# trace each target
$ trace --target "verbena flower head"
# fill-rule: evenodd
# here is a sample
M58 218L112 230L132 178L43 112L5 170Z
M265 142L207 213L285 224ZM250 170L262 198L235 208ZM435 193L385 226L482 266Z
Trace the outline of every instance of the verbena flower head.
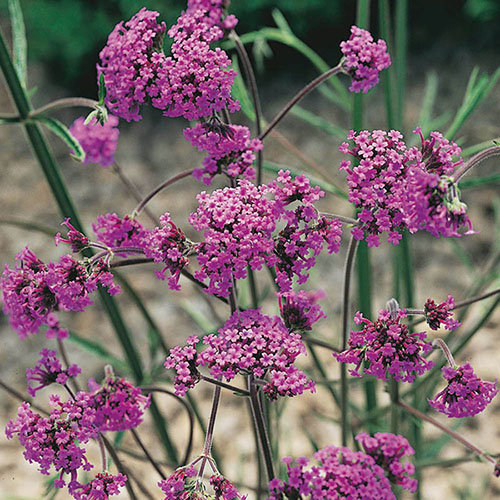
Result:
M178 282L182 270L189 262L187 255L190 251L192 246L183 233L172 221L169 213L165 213L160 218L160 227L157 227L147 233L142 244L145 255L156 262L165 264L165 268L155 273L158 278L164 280L166 271L170 271L171 275L168 279L169 288L176 290L180 289Z
M370 436L366 433L360 433L355 438L362 446L365 453L373 457L376 464L383 468L386 473L389 480L394 483L411 492L415 492L417 488L417 480L410 477L415 471L415 467L411 462L401 463L401 459L405 456L413 455L416 453L403 436L389 433L377 433L373 436Z
M162 39L166 28L165 23L158 24L156 19L160 13L143 8L127 22L120 22L113 30L109 36L106 45L100 53L101 62L97 65L98 75L104 74L106 93L105 103L113 114L128 121L138 121L142 118L139 112L140 105L148 101L155 87L157 72L165 57L161 51Z
M345 141L339 149L342 153L352 155L357 163L351 166L351 161L343 159L340 169L346 171L347 178L349 201L360 211L358 217L362 225L353 229L352 234L358 240L365 239L370 247L379 246L379 234L388 233L388 241L394 245L398 244L401 237L401 231L406 227L404 221L404 200L406 187L407 164L419 159L419 152L414 148L408 149L400 132L393 130L388 132L381 130L375 130L371 132L365 130L359 132L351 131L347 138L355 143L352 147Z
M421 230L425 230L436 237L460 237L460 229L467 229L466 234L474 234L471 221L467 215L467 205L460 200L460 192L453 178L445 175L441 176L436 173L428 172L418 167L413 167L408 172L405 202L407 216L405 220L411 233Z
M306 283L309 275L307 271L313 267L326 242L328 253L338 252L340 248L342 229L340 221L336 219L329 220L319 214L313 204L324 196L324 192L317 186L311 186L310 181L306 176L302 175L293 178L288 170L280 170L277 178L268 185L270 190L274 195L275 201L281 212L280 217L285 221L286 225L276 237L275 253L277 257L276 268L276 281L282 291L290 291L294 276L300 284ZM294 209L288 206L295 203Z
M291 456L283 459L287 467L288 480L284 481L276 478L269 482L270 495L266 500L280 500L287 499L292 500L303 498L337 500L395 500L389 481L385 475L383 468L376 464L374 458L362 452L355 452L346 447L326 446L313 455L320 462L318 466L307 468L309 461L306 457L297 458L294 465Z
M381 40L375 42L371 34L367 31L356 26L352 26L350 39L340 43L341 50L344 56L341 62L342 70L352 78L352 83L349 89L352 92L361 92L365 93L379 82L379 73L390 66L391 62L385 41Z
M76 480L78 469L90 470L92 466L88 461L85 455L85 449L80 447L79 443L85 443L91 437L87 428L83 427L82 433L77 421L65 415L66 406L56 398L52 396L53 409L48 417L43 417L32 411L28 403L23 402L19 408L16 420L10 420L6 427L6 435L9 440L16 434L21 444L25 448L24 457L30 463L37 463L41 473L49 476L51 467L61 474L55 486L63 487L65 483L62 479L63 474L69 474L72 482Z
M223 29L229 30L234 28L238 22L237 18L233 15L229 15L225 16L225 13L230 4L230 0L188 0L187 5L187 11L204 10L206 19L203 22L208 26L218 26Z
M480 379L474 372L472 367L468 361L462 365L454 368L448 366L442 367L442 376L447 382L447 386L432 399L428 399L429 404L436 410L450 417L461 418L475 415L483 411L496 395L499 392L496 386L496 382L486 382Z
M61 363L57 358L56 352L52 350L44 349L40 352L41 357L34 368L26 369L27 383L27 389L29 394L34 398L37 391L53 383L58 383L64 386L70 377L76 377L81 371L77 364L73 364L66 369L63 368ZM30 382L36 382L38 385L33 387Z
M123 378L117 378L111 373L108 373L101 387L92 379L89 380L89 387L92 391L89 400L89 406L95 410L95 415L93 423L99 430L100 432L113 431L119 432L135 428L142 422L144 413L150 404L150 396L144 396L140 388L136 387L132 384Z
M99 473L89 483L81 484L77 482L71 484L69 490L75 500L106 500L111 496L118 495L120 492L120 488L124 487L127 480L126 476L120 473L113 475L106 472Z
M299 334L290 333L279 317L269 317L256 310L250 309L242 312L235 312L216 335L211 334L204 337L202 342L204 349L197 350L195 346L200 340L196 337L189 337L186 346L182 348L178 346L170 350L170 354L165 361L165 368L176 370L174 385L177 394L183 395L200 380L199 366L206 366L213 377L230 381L239 373L250 374L259 379L266 377L267 383L263 389L269 400L275 400L279 396L292 396L300 394L307 390L314 391L314 383L301 371L294 366L294 361L300 354L306 351Z
M178 468L167 478L159 482L158 484L165 495L164 500L245 500L247 496L241 496L231 482L218 473L213 474L209 479L209 483L213 490L213 494L209 494L206 487L201 479L197 478L197 472L193 465Z
M109 247L143 247L146 236L149 234L149 230L143 227L141 223L127 215L121 218L115 213L108 213L103 215L99 215L96 222L92 224L93 230L97 237L98 241Z
M236 74L234 70L227 69L231 64L231 60L221 48L211 49L209 44L223 37L223 31L217 26L206 24L207 18L203 9L188 9L168 32L169 37L174 39L171 49L172 56L161 59L157 70L155 84L148 91L153 106L162 110L165 116L175 117L182 116L188 120L195 120L212 115L227 107L231 113L239 109L239 103L231 98L231 90Z
M322 310L320 305L316 303L317 301L325 296L324 292L307 292L303 290L297 292L293 292L277 293L279 300L279 305L281 316L286 326L290 331L299 333L311 330L314 323L322 318L326 318L325 314Z
M112 275L105 268L95 267L89 272L84 266L69 255L62 256L58 262L43 263L33 252L26 247L16 256L17 264L13 270L6 265L0 281L0 287L3 293L4 313L10 316L10 324L22 339L26 338L29 334L37 333L42 325L47 325L46 338L65 338L68 334L67 330L61 328L56 312L61 310L74 311L82 311L91 303L90 294L97 289L98 282L108 288L108 292L112 295L119 292L119 287L112 282Z
M365 361L369 361L369 366L364 372L385 381L388 374L398 381L412 382L416 376L424 373L436 363L426 360L423 356L432 350L431 344L427 343L425 332L410 333L409 328L400 321L406 317L406 311L399 309L394 317L387 309L379 311L378 319L373 322L363 317L361 313L357 312L353 321L359 325L363 325L361 331L351 331L347 349L341 353L333 353L334 357L340 362L357 364L355 369L348 371L354 376L361 377L360 370Z
M86 248L89 244L89 240L84 234L79 231L69 222L71 218L66 218L61 224L62 226L66 226L68 230L66 239L61 236L61 233L58 232L55 237L55 244L57 247L60 242L71 244L72 252L76 253Z
M441 326L448 330L454 330L458 328L461 323L453 319L453 310L455 303L454 298L449 294L447 300L438 304L433 300L429 298L425 303L424 308L425 318L427 323L433 331L441 328Z
M70 133L78 140L85 153L84 164L93 163L97 163L104 167L112 165L114 161L114 154L116 150L119 135L118 124L119 120L117 116L109 115L107 121L101 125L94 116L89 123L85 124L85 118L81 117L76 119L69 129Z
M208 293L225 297L229 296L233 278L237 280L247 277L247 266L254 270L259 270L265 264L271 267L277 260L273 254L274 246L272 236L279 213L274 202L266 198L267 189L263 186L257 187L247 180L241 180L235 188L219 189L210 194L204 191L196 196L200 207L189 216L189 221L196 230L204 232L204 241L196 246L198 261L201 267L194 275L201 280L209 278Z
M251 139L248 127L237 125L229 125L213 126L198 123L195 127L184 129L184 135L188 141L200 151L205 151L209 154L203 159L203 168L195 169L193 175L207 186L211 184L213 177L218 174L224 174L232 179L242 178L253 180L255 176L255 171L252 166L255 159L255 153L263 148L262 142L258 139Z

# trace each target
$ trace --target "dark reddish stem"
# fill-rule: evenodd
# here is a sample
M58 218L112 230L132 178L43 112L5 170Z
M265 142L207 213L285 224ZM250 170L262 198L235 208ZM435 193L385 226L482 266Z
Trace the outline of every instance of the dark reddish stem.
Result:
M160 192L169 186L182 179L189 176L193 173L194 169L190 169L182 172L168 179L151 191L136 207L133 212L133 216L136 216L141 213L141 212L149 201Z
M494 146L480 152L473 156L470 160L465 163L454 173L452 177L457 184L471 169L472 169L480 163L485 160L489 158L500 154L500 146Z
M140 438L140 437L135 429L131 429L131 432L136 442L139 446L148 460L158 473L163 480L165 480L166 476L161 469L159 465L153 458L144 444Z
M296 104L320 84L332 76L338 74L341 70L340 64L338 65L319 76L313 80L308 84L293 97L270 123L264 131L260 134L259 139L263 140L271 131Z
M446 343L440 338L436 338L432 343L433 348L434 347L439 347L442 351L446 358L451 368L454 368L456 365L455 361L451 352L451 351Z
M337 219L341 222L358 226L361 224L359 220L354 219L350 217L334 214L323 212L319 212L319 215L328 219Z
M494 458L470 442L462 436L439 422L433 418L427 415L399 400L397 404L403 408L404 410L418 418L431 424L450 436L470 450L486 460L496 467L498 463Z
M250 392L246 390L223 382L203 375L201 375L201 379L207 382L212 384L239 394L243 396L249 396Z

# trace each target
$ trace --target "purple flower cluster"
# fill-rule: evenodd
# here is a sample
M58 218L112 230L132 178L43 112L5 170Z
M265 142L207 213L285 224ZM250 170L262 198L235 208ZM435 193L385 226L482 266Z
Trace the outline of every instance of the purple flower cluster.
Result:
M61 328L56 312L61 310L82 312L91 302L90 294L97 289L98 282L106 287L110 296L119 292L119 286L112 283L112 275L104 267L96 266L89 271L84 266L69 255L63 255L57 263L51 262L45 264L30 250L26 247L16 257L18 264L11 270L7 264L0 280L0 287L3 293L4 313L10 316L10 324L22 340L30 334L38 333L40 327L45 324L48 328L46 334L47 338L64 338L68 335L67 330Z
M98 473L95 478L88 483L73 485L69 488L70 492L75 499L76 500L107 500L111 496L117 495L120 493L119 489L124 486L127 480L126 476L120 473L113 475L105 472L103 473Z
M194 479L197 474L197 472L193 465L178 468L167 478L159 482L158 484L165 495L164 500L199 500L211 498L219 500L245 500L247 496L241 496L233 484L217 472L209 478L209 483L214 491L214 496L210 495L206 492L206 488L202 481Z
M165 57L161 51L162 39L166 29L165 23L158 24L156 19L160 13L143 8L128 21L118 23L109 36L106 45L100 53L101 63L97 65L98 73L98 79L103 73L106 87L106 94L105 103L112 113L129 122L140 120L139 107L146 102L155 93L157 74Z
M114 154L116 150L119 135L118 124L119 120L117 116L109 115L107 121L103 124L98 123L96 117L92 118L89 123L85 124L85 118L81 117L76 119L69 129L70 133L78 140L85 153L84 164L93 163L97 163L104 167L112 165L114 161Z
M230 15L224 16L225 12L229 6L230 0L187 0L187 10L204 10L206 18L203 22L209 26L218 26L222 29L229 30L233 29L237 25L238 21L234 15Z
M276 478L269 482L270 496L265 500L294 500L302 498L309 498L319 500L395 500L396 498L391 489L390 483L386 476L383 468L376 463L373 457L362 452L355 452L346 447L339 447L331 445L323 448L313 455L321 464L305 469L310 461L304 457L297 458L294 465L292 465L293 460L290 456L283 459L287 467L288 480L284 481Z
M226 188L217 190L210 194L204 191L196 196L200 207L189 216L189 221L197 231L204 231L204 241L196 246L198 254L197 258L201 268L194 274L200 281L209 278L208 293L227 297L233 285L233 279L241 279L247 277L247 266L254 270L259 270L265 264L271 267L276 263L276 258L273 254L274 246L272 236L279 213L274 202L266 198L267 189L261 186L257 187L247 180L241 180L235 188Z
M447 382L447 386L432 399L428 399L429 404L436 410L450 417L461 418L475 415L483 411L496 395L499 392L496 386L496 382L486 382L480 379L474 372L472 367L468 361L459 367L450 367L446 366L442 368L442 373L443 377Z
M88 413L83 414L75 410L75 406L71 403L62 403L57 397L51 396L51 403L53 408L48 417L43 417L31 410L29 403L23 402L19 408L16 421L10 420L6 427L6 435L9 440L17 433L21 445L25 447L24 456L29 463L37 463L42 474L48 475L51 467L60 473L60 477L54 484L61 489L66 483L62 478L64 474L69 474L72 484L76 481L78 469L89 470L93 467L86 458L84 449L79 444L85 444L90 438L95 436L95 431L88 420Z
M350 39L340 43L341 50L344 56L341 62L341 67L344 72L352 77L352 83L349 90L357 93L361 92L365 93L379 82L379 73L390 66L391 60L387 50L386 42L382 40L375 42L371 34L367 31L356 26L352 26Z
M406 310L398 310L394 316L387 310L380 310L377 320L373 322L363 317L361 313L357 312L353 321L358 325L364 324L361 331L351 331L348 343L348 349L340 353L333 353L334 357L340 362L357 364L355 369L350 370L351 375L360 377L361 375L359 371L365 361L369 362L369 366L364 372L373 375L379 379L386 381L388 374L398 381L412 382L416 375L421 375L431 368L436 363L426 360L423 356L432 350L431 344L427 343L425 332L410 333L408 326L400 321L406 317Z
M150 231L144 239L142 246L145 255L156 262L165 264L165 268L155 273L158 278L164 280L167 269L172 274L168 279L169 289L177 290L181 289L178 283L181 271L190 262L186 256L191 251L191 246L183 233L172 221L169 213L165 213L160 218L160 226Z
M144 240L150 231L143 227L141 223L127 215L121 218L115 213L108 213L106 214L97 216L97 221L92 224L92 228L99 242L111 248L124 247L142 247Z
M296 332L301 333L312 329L312 325L320 319L328 317L322 310L320 305L315 302L325 296L324 292L307 292L303 290L297 292L293 292L277 293L279 300L279 305L280 313L286 327L292 332Z
M454 330L458 328L461 323L453 319L453 310L455 303L454 298L450 295L448 295L447 300L438 304L433 300L429 298L424 305L424 310L426 322L432 330L439 330L443 325L446 330Z
M253 180L255 176L255 171L252 167L255 157L255 153L263 148L262 142L258 139L251 139L249 127L237 125L221 125L217 126L198 123L195 127L184 129L184 136L190 143L200 151L205 151L209 154L203 159L203 168L195 169L193 176L206 185L210 185L214 176L218 174L224 174L231 179L242 178L249 180Z
M89 406L94 409L95 413L93 423L101 432L112 431L118 432L128 430L136 427L142 422L144 413L149 406L150 402L150 396L143 396L140 388L136 387L123 378L117 378L113 376L107 376L101 387L92 379L89 380L89 387L92 392L89 402Z
M295 359L306 350L299 335L289 332L279 317L269 317L256 310L250 309L243 312L235 312L216 335L212 334L204 336L202 343L205 348L201 350L196 350L196 345L201 340L195 336L187 338L187 345L182 348L178 346L170 350L170 354L165 361L165 368L176 370L174 385L177 394L183 395L201 379L198 367L205 366L209 369L212 376L218 379L224 378L230 382L238 373L251 374L259 380L267 376L268 380L263 390L271 401L280 396L292 396L300 394L307 390L314 391L314 383L301 371L294 366Z
M387 132L382 130L350 132L347 138L355 143L352 147L345 141L339 149L342 153L352 155L356 160L354 167L349 160L342 160L340 169L346 171L349 190L349 199L359 211L360 225L352 230L353 235L357 240L366 239L369 246L379 246L379 234L387 231L389 243L397 245L401 237L401 232L406 229L413 233L419 230L425 230L437 237L459 236L458 229L468 226L471 233L470 221L466 215L466 205L459 200L458 189L450 176L454 168L461 164L461 159L454 163L453 158L461 153L460 148L437 132L431 132L430 139L424 140L419 127L414 131L422 136L421 149L407 147L400 132L393 130Z
M377 433L373 436L370 436L366 433L360 433L355 438L362 446L365 453L373 457L377 465L383 468L386 473L389 480L394 483L411 492L415 492L417 488L417 480L410 477L415 472L415 468L413 464L409 462L403 464L399 461L405 456L414 455L415 452L406 439L402 436L389 433Z
M67 369L63 369L61 362L57 359L55 350L43 349L40 353L41 357L34 368L26 369L27 385L28 393L34 398L37 391L53 383L58 383L64 386L70 377L76 377L82 370L75 364L70 365ZM31 382L39 383L36 387L31 386Z
M276 179L269 184L270 191L274 194L275 200L281 210L281 218L285 221L286 225L276 238L275 253L278 258L276 265L276 281L282 291L290 291L294 275L300 285L305 283L309 276L307 272L315 265L317 257L321 252L326 241L328 253L337 253L340 248L342 229L342 223L337 219L329 220L325 217L319 215L313 204L324 196L324 192L317 186L311 186L310 181L306 176L302 175L292 178L289 171L280 170ZM290 203L300 202L294 209L286 208Z
M174 41L171 47L172 56L163 59L158 69L155 84L150 93L152 105L164 111L164 116L175 117L182 116L188 120L196 120L213 115L226 107L232 112L239 110L239 103L231 98L231 90L236 74L234 70L227 69L231 64L231 60L221 48L211 49L209 44L223 37L223 32L219 27L205 23L207 19L205 10L187 9L167 33Z
M62 237L60 232L57 233L54 238L55 244L57 247L61 242L65 243L70 244L73 253L76 253L84 249L89 246L89 239L82 233L75 228L70 222L70 218L65 218L61 224L62 226L66 226L68 230L66 239Z

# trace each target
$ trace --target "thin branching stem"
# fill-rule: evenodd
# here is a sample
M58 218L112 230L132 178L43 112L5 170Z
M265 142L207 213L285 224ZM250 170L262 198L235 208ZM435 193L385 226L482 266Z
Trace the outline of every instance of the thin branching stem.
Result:
M164 481L166 476L157 462L152 456L149 452L147 448L141 439L137 431L132 427L131 432L133 437L136 442L141 449L148 460Z

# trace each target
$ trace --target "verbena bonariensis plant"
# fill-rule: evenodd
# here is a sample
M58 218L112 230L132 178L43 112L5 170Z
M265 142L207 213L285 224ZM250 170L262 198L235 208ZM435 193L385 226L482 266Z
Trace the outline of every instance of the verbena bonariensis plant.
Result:
M3 123L23 123L63 214L65 231L55 234L55 244L68 245L72 252L53 262L43 262L27 246L18 253L15 265L6 264L0 281L4 311L21 340L43 331L49 342L55 338L62 360L53 349L44 348L35 367L26 369L27 392L33 397L55 383L65 388L68 396L51 395L49 410L24 400L6 429L7 439L17 437L25 450L24 457L46 475L54 474L52 486L66 489L77 500L104 500L126 488L131 498L199 499L206 498L229 500L246 498L218 469L212 443L222 389L227 389L248 402L257 441L258 463L263 462L269 484L242 485L267 499L394 499L402 488L419 496L419 430L413 428L416 451L398 430L402 421L399 409L442 430L491 466L495 476L500 475L500 465L494 456L472 444L466 437L429 415L431 408L454 420L482 413L498 392L495 382L482 381L468 361L457 365L441 330L460 331L454 310L497 295L498 289L456 303L452 295L440 303L429 297L420 310L402 306L392 298L373 320L366 309L350 317L350 283L358 244L362 246L358 258L366 263L366 247L379 247L381 236L394 246L408 245L408 236L423 230L440 239L475 234L458 188L465 174L488 157L500 154L496 144L466 159L458 145L440 132L415 128L421 144L413 147L398 130L350 130L338 149L346 156L339 168L346 173L347 198L356 210L353 218L320 211L317 204L326 192L306 175L281 168L269 182L262 181L264 140L306 94L326 81L338 92L347 92L334 75L346 74L350 93L368 93L391 63L386 43L354 25L349 38L340 44L340 62L303 88L266 127L250 61L236 31L237 19L228 12L229 0L191 0L172 28L158 21L159 13L143 8L128 21L119 23L110 35L98 61L99 101L79 98L60 100L33 111L26 92L19 2L11 2L14 35L14 62L0 37L0 65L19 113L0 116ZM164 367L174 390L145 384L160 377L156 368L146 375L125 324L111 297L123 289L115 281L116 268L156 262L156 277L167 282L171 294L180 289L183 275L210 297L229 306L230 314L220 327L170 349L159 339L167 354ZM201 166L170 177L143 198L115 161L119 120L139 121L144 106L159 108L166 117L182 117L196 123L184 130L185 139L206 155ZM113 167L139 203L130 214L95 214L94 239L85 234L50 152L37 126L44 124L65 140L80 161ZM315 376L326 385L340 409L341 442L314 444L317 465L310 466L308 457L283 457L283 466L276 473L277 438L272 405L306 392L315 393ZM61 312L86 310L98 289L126 353L135 384L115 374L108 364L101 385L90 377L87 392L79 388L80 367L69 363L64 345L70 333ZM326 316L318 302L325 294L302 289L322 252L337 254L344 243L348 246L344 270L342 313L342 339L338 346L310 336L314 324ZM224 179L228 186L197 194L198 208L187 218L199 236L193 242L166 211L158 220L146 206L158 192L191 175L209 188L215 179ZM180 460L151 392L167 393L182 403L190 415L191 433L185 456ZM154 494L119 456L127 450L112 444L109 433L128 432L161 478ZM231 116L242 106L232 93L238 75L223 47L235 46L249 86L253 107L243 110L256 119L255 138L247 126L232 123ZM215 386L203 448L191 457L193 413L204 423L190 390L201 381ZM157 432L166 449L170 474L155 460L136 429L151 410ZM275 288L274 303L281 315L265 315L255 273L266 268ZM87 118L78 117L69 129L48 114L57 108L85 105L94 109ZM349 396L348 363L352 377L366 377L368 411L362 411ZM325 380L326 366L314 352L314 344L334 351L327 364L340 364L340 387ZM389 407L375 405L374 378L386 382L392 399ZM154 322L129 283L122 278L123 287L135 300L157 336ZM95 440L101 451L101 469L87 457L87 445ZM407 396L425 390L428 403L421 409L406 402ZM309 347L316 370L302 370L299 366ZM442 350L448 366L429 358L434 346ZM110 356L98 340L85 343L95 351ZM144 210L155 224L149 228L137 219ZM434 375L441 366L444 380L438 393ZM391 412L390 430L375 417ZM162 49L164 35L173 39L169 54ZM455 345L455 355L473 335L475 330ZM250 289L251 305L244 303L242 289ZM418 328L421 318L436 335ZM108 452L118 471L108 471ZM417 465L401 459L416 453ZM282 30L289 30L283 18L276 15ZM240 78L239 94L249 99ZM399 382L410 384L401 396ZM24 396L2 382L12 395ZM244 378L245 388L231 383ZM405 286L411 290L409 273Z

